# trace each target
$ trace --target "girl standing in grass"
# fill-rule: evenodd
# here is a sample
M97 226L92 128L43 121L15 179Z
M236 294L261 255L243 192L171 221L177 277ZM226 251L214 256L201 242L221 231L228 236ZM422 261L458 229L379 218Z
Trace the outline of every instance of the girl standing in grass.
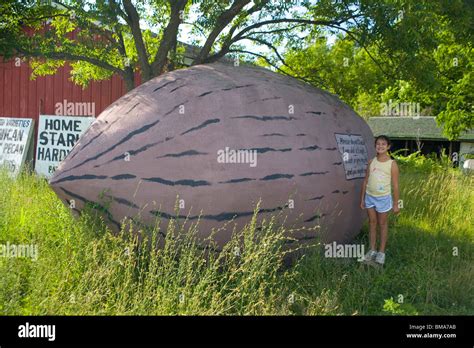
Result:
M382 266L385 261L385 252L388 230L388 212L393 209L394 214L399 214L399 208L398 204L399 196L399 170L396 162L390 158L388 151L390 148L390 141L387 136L381 135L375 138L376 157L369 162L367 167L366 176L363 183L361 194L360 208L368 210L369 224L369 229L370 249L362 260L367 262L374 261ZM376 245L377 237L376 230L378 224L380 231L380 242L379 251L377 252ZM393 186L393 198L392 195L392 184Z

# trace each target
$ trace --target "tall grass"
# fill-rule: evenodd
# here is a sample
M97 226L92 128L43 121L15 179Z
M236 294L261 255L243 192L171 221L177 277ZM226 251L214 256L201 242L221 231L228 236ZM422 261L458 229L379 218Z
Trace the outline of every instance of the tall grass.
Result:
M47 314L86 315L91 314L106 315L110 314L131 315L172 315L179 314L202 315L222 315L227 314L251 315L288 312L285 295L289 290L284 287L296 273L280 268L285 253L282 249L284 238L282 229L276 228L270 220L255 234L257 227L255 217L248 226L234 237L219 254L198 246L194 230L185 231L172 221L168 226L163 248L154 247L161 235L157 229L151 230L140 242L133 232L139 229L131 223L116 236L108 232L103 222L91 211L75 220L50 189L45 181L34 176L22 174L15 181L2 174L1 179L0 242L14 244L37 244L39 248L39 257L37 261L26 259L0 258L0 314L42 315Z
M331 294L335 310L330 313L353 314L422 314L426 315L445 314L474 314L474 177L463 175L446 161L437 161L418 155L407 157L397 156L401 168L400 181L400 196L403 206L399 216L391 215L389 219L389 234L386 254L387 258L383 271L352 263L326 259L319 253L315 253L306 259L301 266L302 271L298 278L297 286L305 299L310 313L313 303L311 299L314 295L325 291ZM368 246L368 229L365 225L363 231L355 243L363 243Z
M154 229L142 233L145 239L139 242L135 232L142 228L130 221L119 235L111 234L93 210L75 219L54 194L45 181L31 174L22 173L16 180L0 173L0 244L37 244L40 254L36 261L25 258L0 258L0 314L11 315L273 315L307 314L311 315L394 314L474 314L474 180L446 167L420 169L408 162L401 165L401 194L403 209L398 217L391 216L386 264L383 270L367 268L353 260L325 259L319 248L311 248L300 261L290 267L283 267L285 255L285 230L272 220L259 224L255 218L227 244L222 253L214 253L198 245L194 230L186 231L172 220L165 232ZM354 243L367 243L367 225ZM163 248L153 247L166 234Z

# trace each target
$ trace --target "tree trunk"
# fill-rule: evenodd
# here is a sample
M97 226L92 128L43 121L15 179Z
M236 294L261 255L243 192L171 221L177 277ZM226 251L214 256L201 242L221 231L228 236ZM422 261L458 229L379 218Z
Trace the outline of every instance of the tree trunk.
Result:
M206 41L204 45L198 55L194 60L193 65L201 64L205 61L209 54L215 41L219 35L225 28L238 14L251 0L235 0L229 9L225 11L217 18L216 25L208 36Z
M132 68L126 68L125 72L126 73L122 76L126 86L127 92L128 92L135 88L134 74Z
M181 22L181 13L184 9L188 0L179 0L175 1L170 1L171 7L171 11L170 20L167 26L164 31L162 40L159 47L153 63L152 68L153 76L157 76L161 74L166 66L168 54L177 39L178 29Z
M146 48L143 39L139 22L140 19L136 9L132 4L131 0L124 0L123 3L125 11L126 11L134 40L135 45L141 70L141 74L143 82L145 82L152 78L152 71L151 66L148 61L148 56Z

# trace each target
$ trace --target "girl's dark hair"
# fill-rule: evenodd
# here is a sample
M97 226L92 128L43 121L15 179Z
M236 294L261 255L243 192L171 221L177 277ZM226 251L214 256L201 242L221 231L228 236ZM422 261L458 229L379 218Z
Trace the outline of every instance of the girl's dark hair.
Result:
M391 141L390 140L387 136L383 135L380 135L376 137L375 140L374 144L376 144L376 143L379 139L384 140L387 142L387 145L391 145Z

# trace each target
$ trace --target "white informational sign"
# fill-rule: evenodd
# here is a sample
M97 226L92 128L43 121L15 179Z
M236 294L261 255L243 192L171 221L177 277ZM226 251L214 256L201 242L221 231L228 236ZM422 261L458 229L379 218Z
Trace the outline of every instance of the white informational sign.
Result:
M361 135L345 134L336 134L335 135L339 150L342 156L346 179L351 180L349 179L363 178L365 177L368 160L368 154L365 142Z
M34 122L32 119L22 118L8 118L0 117L0 167L6 167L9 172L14 176L16 176L25 162L33 138Z
M474 143L470 143L461 141L460 146L459 155L455 153L453 153L452 159L459 162L459 167L463 169L464 162L469 158L465 158L468 157L473 158L472 155L474 155Z
M35 169L37 173L46 177L51 177L61 161L65 158L74 146L80 137L88 128L95 119L94 117L65 116L45 115L40 115L38 127L38 134L36 154L36 160Z

